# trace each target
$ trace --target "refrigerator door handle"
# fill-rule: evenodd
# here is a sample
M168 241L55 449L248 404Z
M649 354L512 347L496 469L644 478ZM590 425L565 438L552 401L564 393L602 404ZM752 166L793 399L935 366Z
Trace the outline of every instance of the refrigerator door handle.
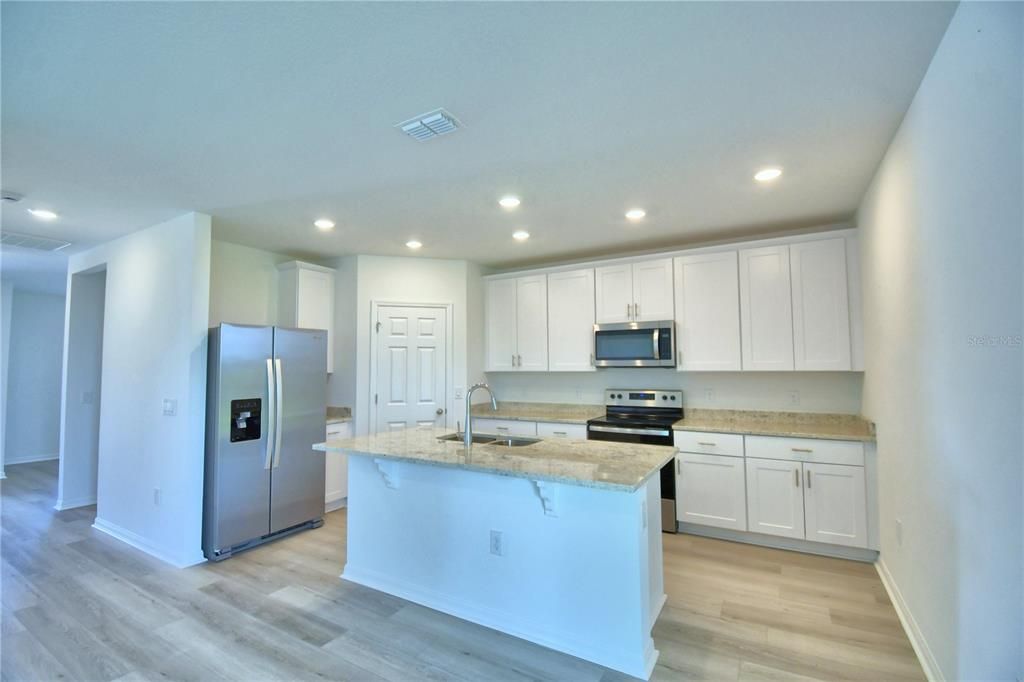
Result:
M283 422L283 409L284 405L282 387L282 363L280 357L275 360L276 402L276 409L274 414L276 419L275 434L275 442L273 468L278 468L280 463Z
M267 384L267 408L265 422L267 424L266 435L266 451L264 469L270 469L275 437L276 425L274 418L276 414L276 405L274 383L274 375L272 359L267 357L266 362Z

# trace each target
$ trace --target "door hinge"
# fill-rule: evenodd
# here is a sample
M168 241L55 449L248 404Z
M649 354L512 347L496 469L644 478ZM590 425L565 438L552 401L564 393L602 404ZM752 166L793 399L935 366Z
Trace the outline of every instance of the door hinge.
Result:
M375 405L378 404L378 394L375 394L374 397L374 403Z
M379 321L377 321L375 325L375 331L379 333L382 326L382 323Z

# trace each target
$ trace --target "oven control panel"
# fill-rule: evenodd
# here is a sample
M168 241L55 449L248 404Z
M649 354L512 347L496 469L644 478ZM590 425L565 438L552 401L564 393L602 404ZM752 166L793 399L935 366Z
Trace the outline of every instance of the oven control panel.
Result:
M674 390L651 390L607 389L605 395L605 405L610 406L651 407L663 407L680 408L682 404L682 391Z

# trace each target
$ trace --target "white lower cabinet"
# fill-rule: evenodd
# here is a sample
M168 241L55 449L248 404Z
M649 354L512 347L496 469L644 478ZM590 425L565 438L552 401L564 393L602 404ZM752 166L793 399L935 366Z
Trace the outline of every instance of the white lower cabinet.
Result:
M747 530L746 501L743 457L680 452L677 457L677 520L684 523L693 523L743 531Z
M328 451L325 455L325 507L327 512L345 506L347 498L347 484L348 480L347 461L347 454ZM327 424L327 440L333 440L349 438L352 436L352 426L350 422Z
M752 458L747 457L746 463L748 529L754 532L801 539L805 538L804 517L804 503L801 462Z
M855 466L809 463L803 465L806 540L857 547L866 547L868 543L866 526L867 522L865 486L865 471L863 467Z
M536 435L541 438L557 438L579 440L587 440L587 427L581 424L553 423L549 422L536 422Z

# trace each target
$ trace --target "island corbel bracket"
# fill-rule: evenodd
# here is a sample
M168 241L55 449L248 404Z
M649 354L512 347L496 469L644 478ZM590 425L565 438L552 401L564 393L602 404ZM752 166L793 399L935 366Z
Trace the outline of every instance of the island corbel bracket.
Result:
M531 480L541 501L545 516L558 517L558 485L545 480Z
M392 489L397 489L399 486L398 463L397 461L380 458L375 458L374 462L381 476L386 487Z

